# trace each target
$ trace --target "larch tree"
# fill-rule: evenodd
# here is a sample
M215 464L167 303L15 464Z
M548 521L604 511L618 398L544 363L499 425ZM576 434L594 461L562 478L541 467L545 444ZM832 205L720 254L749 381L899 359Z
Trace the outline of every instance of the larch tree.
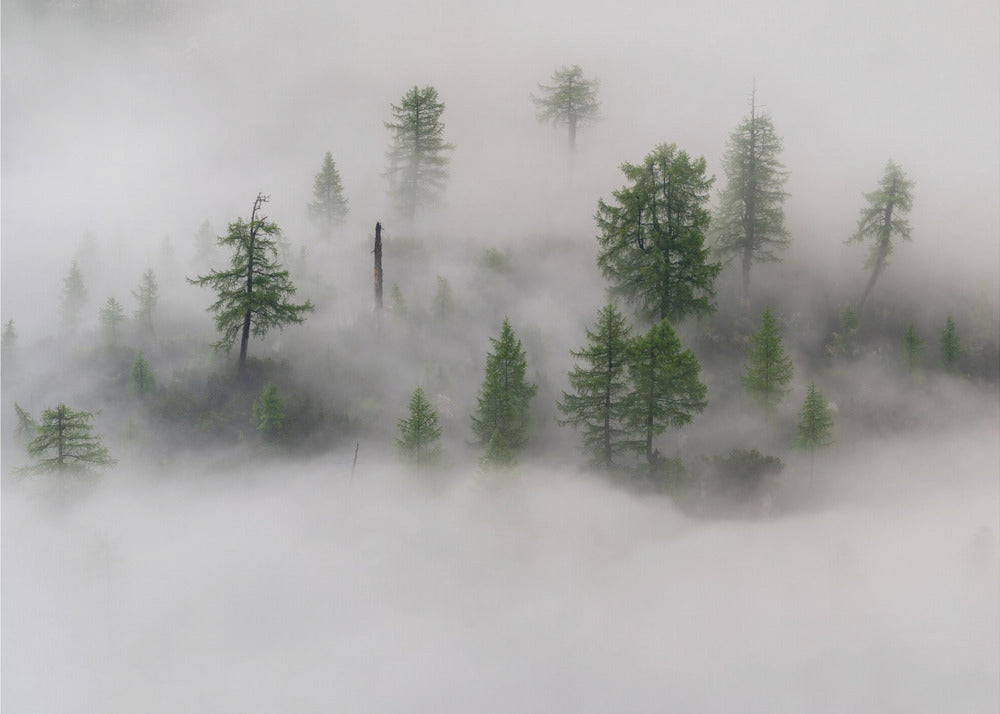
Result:
M137 305L134 316L144 335L154 336L153 316L158 302L158 283L154 272L151 267L146 269L137 288L131 291L132 296L136 299Z
M141 397L154 391L155 387L155 379L149 364L141 350L136 356L131 367L129 376L130 386L133 392Z
M282 401L278 395L276 386L269 381L255 400L252 407L252 412L255 428L267 438L272 439L280 438L285 433L286 417L284 406Z
M902 338L900 347L904 363L908 372L912 373L920 364L922 355L924 348L924 340L920 337L912 323L905 330Z
M777 253L789 246L789 236L784 224L783 203L788 194L783 190L787 174L779 159L783 143L776 133L770 116L757 111L755 92L751 95L750 115L744 118L730 136L723 162L727 183L720 195L720 202L712 227L716 250L725 261L739 260L741 272L741 305L744 312L750 312L750 270L754 263L779 261Z
M307 205L309 217L320 229L324 238L329 238L334 228L343 223L349 211L348 200L344 195L341 177L330 152L326 152L321 170L314 178L313 201Z
M405 217L412 222L418 208L435 205L441 201L447 183L449 159L446 153L455 147L444 140L444 125L441 118L446 106L439 100L437 90L432 86L421 88L415 86L403 96L399 105L390 105L394 120L384 125L392 134L392 144L386 155L390 165L384 175L390 182L390 194Z
M706 176L705 158L693 160L673 144L662 144L649 153L641 164L624 163L621 168L630 184L613 193L614 203L599 201L596 219L600 232L597 239L600 247L597 263L603 275L612 282L612 294L623 297L645 319L655 322L665 319L676 322L689 315L701 315L713 312L714 281L721 269L721 264L710 262L705 237L710 215L705 208L713 178Z
M623 414L625 424L632 437L629 444L633 451L644 454L651 473L655 469L660 456L653 446L654 438L670 427L680 427L690 422L694 414L702 412L706 405L707 386L700 381L700 364L691 350L683 350L679 339L667 320L655 324L645 335L634 338L629 345L629 358L628 375L629 392L624 401Z
M11 367L16 353L16 345L18 338L18 333L13 319L9 319L4 325L0 339L0 374Z
M831 354L850 360L857 358L860 352L859 345L859 321L857 313L853 307L848 306L841 314L840 332L834 333L830 348Z
M508 319L505 317L499 338L490 338L493 350L487 355L484 380L477 396L477 410L471 417L472 429L480 446L486 448L493 439L498 439L497 444L515 453L522 449L528 441L529 405L537 390L537 386L526 379L526 356L520 340L516 337Z
M624 422L625 399L629 391L628 374L628 350L632 329L612 302L600 310L593 330L585 329L588 345L569 354L577 361L568 376L573 393L564 392L556 407L567 417L558 421L562 425L569 425L580 432L585 450L592 465L602 469L612 469L617 455L628 449L628 431Z
M532 94L531 98L537 109L537 120L543 123L551 123L556 126L566 126L568 130L568 144L570 151L575 151L577 128L598 120L600 104L597 98L599 83L597 79L586 79L579 65L568 67L564 66L553 72L551 85L538 84L539 95Z
M893 250L893 239L910 240L910 224L904 217L912 207L912 183L897 164L890 160L887 164L879 186L875 191L863 195L867 204L861 211L856 232L848 241L871 242L867 264L872 271L868 282L858 304L857 313L861 315L868 299Z
M99 315L106 344L110 346L114 346L118 344L119 327L125 321L125 314L122 305L113 297L109 297L105 305L100 308Z
M60 317L63 330L75 331L82 309L87 301L87 292L84 285L82 273L76 260L73 260L67 275L64 279L60 307Z
M113 465L115 461L111 458L99 435L94 434L91 422L93 417L91 413L69 409L65 404L59 404L56 408L44 410L34 432L33 438L27 445L28 454L37 461L29 470L43 472L68 473L86 473L97 467Z
M831 445L833 441L832 431L833 427L833 418L828 403L821 391L811 383L799 415L796 444L801 448L809 450L811 462L814 458L815 449Z
M441 452L440 439L442 431L438 424L438 414L425 396L422 388L418 386L415 390L409 403L409 416L398 421L400 437L395 440L395 445L404 459L420 467L435 465L440 460Z
M739 379L744 388L763 408L769 424L771 416L789 389L794 370L792 359L785 354L780 328L769 308L765 307L761 315L760 326L757 332L750 336L750 343L746 366Z
M245 376L249 340L251 333L257 338L263 337L272 329L303 322L306 314L314 309L309 301L299 304L290 301L296 290L289 277L289 272L278 263L278 239L280 232L279 226L260 213L268 198L259 193L254 202L249 222L241 218L230 224L227 235L219 237L219 245L233 249L229 268L225 270L213 269L209 274L188 280L193 284L210 287L215 291L217 300L207 309L215 315L216 328L222 336L215 345L216 349L229 350L236 339L240 337L239 374Z
M960 338L957 332L955 323L949 315L939 338L941 362L947 372L952 373L957 371L959 362L964 354Z

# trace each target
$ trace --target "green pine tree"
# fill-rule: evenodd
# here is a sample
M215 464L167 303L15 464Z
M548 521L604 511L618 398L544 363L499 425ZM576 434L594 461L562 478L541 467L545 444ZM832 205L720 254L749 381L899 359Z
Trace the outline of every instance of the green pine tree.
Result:
M395 439L395 444L403 458L419 466L430 466L439 462L441 454L440 438L442 432L438 424L438 414L426 398L421 387L416 387L409 403L409 417L398 421L401 438Z
M917 333L912 322L905 331L901 343L901 350L904 362L908 372L912 373L920 364L921 358L924 348L924 341Z
M713 312L714 281L721 269L721 264L710 262L705 236L709 223L709 213L705 208L713 178L706 175L705 158L693 160L673 144L662 144L649 153L640 165L625 163L620 167L631 184L613 193L614 205L599 201L596 219L600 232L598 239L600 247L597 263L602 273L612 284L611 293L622 297L644 318L656 322L666 319L676 322L689 315L703 315Z
M653 447L654 437L664 432L667 427L679 427L690 422L695 413L700 413L706 406L707 386L700 381L700 364L691 350L682 350L680 341L669 323L665 320L653 326L647 333L632 340L628 349L628 376L629 392L623 403L623 418L627 429L633 438L629 443L630 448L644 454L651 473L663 459Z
M149 267L143 274L139 286L130 293L136 299L138 304L134 316L144 335L154 336L153 317L158 301L158 283L154 271Z
M831 445L833 441L832 431L833 427L833 418L824 395L811 382L804 402L799 414L797 446L808 450L813 461L815 449Z
M780 330L777 321L766 306L761 315L761 324L759 330L750 337L750 346L747 363L740 379L743 386L763 407L769 425L771 416L789 390L788 385L792 379L794 368L791 360L785 353Z
M25 445L29 444L34 438L37 432L38 424L34 418L15 401L14 407L17 418L17 423L15 433L19 441Z
M477 410L471 417L471 425L479 445L485 448L495 437L506 448L515 454L523 448L528 440L529 414L529 403L536 393L538 386L526 380L526 358L520 340L516 338L508 318L504 318L500 338L490 338L493 349L487 356L484 380L477 397Z
M12 368L16 350L16 345L18 338L18 334L13 319L9 319L4 325L2 333L0 336L0 375Z
M447 279L439 275L437 277L437 288L433 300L432 312L435 319L442 321L446 321L454 314L455 308L451 285Z
M940 338L940 351L942 364L947 372L952 373L956 372L960 361L964 353L961 342L956 330L956 326L950 315L948 316Z
M324 238L329 238L335 226L342 224L348 213L348 199L344 196L341 178L330 152L326 152L321 170L314 178L313 201L307 205L310 219L319 226Z
M282 436L285 432L286 416L282 401L278 395L276 386L272 383L267 383L262 391L253 404L253 416L256 429L266 437L274 439Z
M538 84L540 96L530 95L538 110L537 119L543 123L552 122L554 126L565 125L568 129L569 151L575 151L577 129L598 119L600 105L597 99L599 83L597 79L586 79L579 65L568 67L564 66L552 73L552 85Z
M517 465L517 460L516 455L504 439L499 429L493 431L493 433L486 445L484 453L480 460L480 466L487 471L510 469Z
M841 316L841 331L834 334L831 347L831 353L849 360L856 359L859 353L858 338L859 321L856 311L851 307L846 307Z
M106 303L99 311L99 315L106 344L113 346L118 345L118 338L119 326L124 322L125 318L124 310L120 303L113 297L109 297Z
M149 364L145 358L141 350L135 358L130 370L130 386L135 394L142 396L153 392L155 388L155 379Z
M40 472L71 473L86 473L97 467L113 465L114 461L110 456L99 435L93 433L91 422L93 415L87 412L72 410L60 403L56 408L44 410L33 437L26 447L29 455L37 461L29 470Z
M627 431L623 421L625 398L628 392L628 351L631 329L624 318L612 302L600 310L593 332L586 328L587 346L570 354L579 362L569 372L569 380L573 393L564 393L557 407L567 418L559 424L569 425L581 432L585 449L592 465L605 469L613 469L615 456L627 448Z
M87 293L83 281L82 273L76 261L74 260L66 277L63 281L63 287L60 306L60 316L62 328L72 332L77 326L81 312L87 300Z

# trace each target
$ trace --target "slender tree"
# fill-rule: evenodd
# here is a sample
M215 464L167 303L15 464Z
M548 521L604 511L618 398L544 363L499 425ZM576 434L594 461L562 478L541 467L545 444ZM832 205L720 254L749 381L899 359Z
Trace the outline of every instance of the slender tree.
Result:
M761 314L761 322L759 330L750 337L750 346L747 363L740 379L743 386L763 407L768 421L782 399L789 392L788 385L792 378L794 370L792 360L786 355L783 345L780 327L767 306Z
M442 198L447 181L449 160L445 153L455 147L444 140L444 123L440 120L446 105L439 101L437 90L431 86L420 88L415 86L403 96L399 105L391 105L393 120L384 124L392 133L392 144L387 154L389 165L385 175L390 180L390 193L404 215L412 222L418 208L438 204Z
M901 350L904 362L908 372L912 373L919 365L924 348L924 340L918 335L912 322L904 332L901 344Z
M833 419L827 402L822 392L811 382L804 402L799 414L797 445L801 448L809 450L812 462L816 448L824 447L833 443L832 431L833 425Z
M587 346L570 354L578 361L568 374L573 393L564 393L557 407L567 417L559 424L569 425L580 432L591 464L603 469L613 469L615 457L627 448L627 430L624 421L625 399L628 393L628 352L631 328L612 302L600 310L593 331L586 329Z
M296 290L289 277L289 273L278 262L277 239L280 234L280 228L261 214L263 204L269 199L259 193L253 205L249 223L241 218L230 224L228 234L219 238L219 244L233 249L229 270L214 269L207 275L188 280L193 284L210 287L216 292L217 300L207 309L214 314L217 330L222 334L215 349L229 349L236 338L240 336L239 374L245 375L249 339L252 332L255 337L263 337L273 328L282 329L285 325L302 323L313 307L309 301L298 305L289 301Z
M564 66L553 72L551 85L538 84L539 95L532 94L531 98L537 109L537 120L543 123L551 122L555 126L565 125L568 129L569 151L575 151L577 128L598 120L600 104L597 99L599 84L598 80L585 78L582 70L578 64L570 67Z
M398 425L400 437L395 440L395 444L403 458L419 466L429 466L437 463L441 455L440 437L442 432L438 424L438 415L424 394L422 388L418 386L415 390L409 403L409 417L399 420Z
M18 334L13 319L8 319L3 328L2 334L0 334L0 374L11 367L16 350L16 345L18 338Z
M446 321L453 315L455 308L453 293L450 283L446 278L439 275L437 277L437 286L432 305L432 314L437 320Z
M857 358L859 351L858 338L859 322L857 313L854 308L849 306L841 313L841 327L840 332L834 333L830 350L832 354L851 360Z
M614 204L599 201L596 219L600 231L598 265L604 276L612 282L612 293L621 296L638 311L641 317L657 322L666 319L675 322L689 316L713 312L713 283L721 268L720 263L710 263L704 237L710 218L705 206L713 179L706 176L705 158L694 160L671 143L657 146L640 165L625 163L620 167L631 184L613 193Z
M155 379L149 364L141 350L136 356L130 370L130 385L133 392L140 396L143 396L153 392L155 388Z
M957 371L959 362L964 354L960 338L956 330L956 325L950 316L948 316L940 337L940 349L941 361L947 372L952 373Z
M153 325L153 318L158 302L158 283L154 271L150 267L144 271L139 285L130 293L138 301L134 316L144 333L153 336L155 333ZM203 226L207 225L207 220Z
M629 393L624 401L623 414L626 427L633 437L629 444L632 449L644 455L651 472L655 469L659 456L653 447L654 437L664 432L667 427L680 427L690 422L694 414L702 412L706 405L707 386L700 381L700 364L691 350L682 350L680 341L668 321L664 320L653 326L647 333L632 340L629 347Z
M784 225L783 203L787 195L783 188L787 175L779 158L783 144L776 133L770 115L757 112L755 89L751 96L750 115L744 118L731 135L723 162L727 183L720 196L720 205L712 226L717 250L724 260L739 260L742 280L741 305L744 312L750 312L750 271L753 263L778 261L777 252L789 246L788 233Z
M104 333L106 344L113 346L118 344L118 334L119 326L125 321L125 315L124 310L120 303L113 297L109 297L104 306L100 309L99 314L100 320Z
M326 152L321 170L314 178L313 201L307 205L310 219L319 226L324 237L329 238L335 226L342 224L348 213L348 199L344 196L341 178L330 152Z
M64 279L60 308L61 323L64 330L74 330L78 322L82 310L87 300L87 292L85 288L81 271L75 259L71 264L68 274Z
M904 217L912 207L911 191L913 183L907 179L901 168L892 161L888 161L879 186L875 191L864 195L867 204L861 211L856 233L848 240L859 242L871 241L869 256L866 266L871 268L872 272L856 311L861 314L879 276L886 266L893 249L893 239L897 237L903 240L910 240L910 224Z
M71 473L84 473L96 467L111 465L115 463L102 443L100 436L93 433L91 422L93 415L87 412L72 410L60 403L55 409L47 409L43 412L32 439L27 446L27 452L37 461L30 470L44 472Z
M253 404L252 412L256 429L268 438L278 438L284 434L286 418L284 407L282 401L278 395L276 386L269 381Z
M487 356L484 380L477 397L477 410L471 417L471 426L480 446L485 447L495 438L515 454L528 442L529 415L528 408L538 386L526 380L526 357L520 341L512 330L509 320L505 317L499 338L490 338L493 349Z
M15 401L14 407L17 418L17 424L15 429L15 433L19 441L25 446L33 440L36 434L38 427L37 421Z

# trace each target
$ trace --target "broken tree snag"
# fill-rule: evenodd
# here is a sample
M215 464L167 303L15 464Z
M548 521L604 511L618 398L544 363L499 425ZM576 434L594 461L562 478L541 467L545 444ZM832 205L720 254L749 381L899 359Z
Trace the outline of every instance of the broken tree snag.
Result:
M377 222L375 229L375 243L374 252L375 256L374 269L374 283L375 289L376 309L381 310L383 306L383 285L382 262L382 243L381 234L382 228L380 222Z

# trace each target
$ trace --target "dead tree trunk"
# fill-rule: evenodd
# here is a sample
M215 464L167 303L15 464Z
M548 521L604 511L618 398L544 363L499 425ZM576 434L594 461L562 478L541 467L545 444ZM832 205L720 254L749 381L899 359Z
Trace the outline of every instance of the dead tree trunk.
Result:
M375 256L374 263L374 284L376 305L376 309L381 311L383 306L383 284L382 261L382 240L381 236L382 226L378 221L375 228L375 243L374 252Z

